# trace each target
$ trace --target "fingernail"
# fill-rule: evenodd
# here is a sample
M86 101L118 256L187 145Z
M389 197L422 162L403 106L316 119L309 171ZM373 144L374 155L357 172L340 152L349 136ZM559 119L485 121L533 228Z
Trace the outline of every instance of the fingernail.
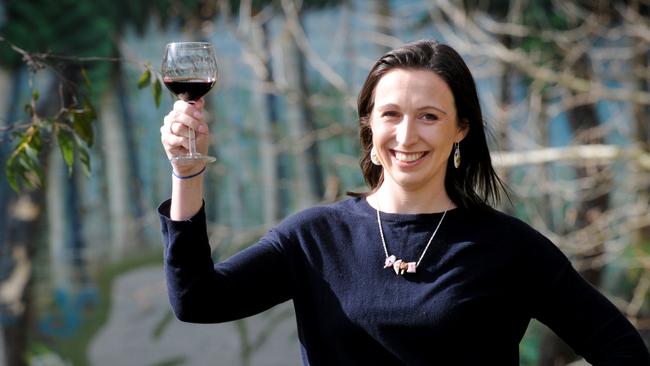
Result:
M197 118L202 118L203 113L200 111L195 111L193 114L194 117Z
M198 132L203 133L207 133L207 127L203 124L198 127Z

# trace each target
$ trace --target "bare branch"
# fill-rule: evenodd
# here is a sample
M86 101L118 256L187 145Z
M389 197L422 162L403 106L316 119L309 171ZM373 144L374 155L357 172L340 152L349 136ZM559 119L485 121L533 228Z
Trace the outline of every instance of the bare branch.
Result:
M252 10L250 0L241 2L239 12L239 24L235 25L230 15L230 3L226 0L220 0L219 3L224 22L233 35L238 41L242 48L244 62L248 64L257 77L261 80L267 80L270 73L267 67L266 62L268 55L264 54L264 50L254 47L248 39L253 31L253 21L251 18L251 12Z
M287 22L288 27L297 45L302 52L313 67L320 72L324 79L334 86L338 90L344 94L348 94L348 86L344 79L313 50L301 25L299 19L298 14L294 0L282 0L282 6Z
M597 81L592 81L577 77L568 70L560 71L542 65L521 50L508 48L496 40L492 36L480 28L468 17L466 13L454 5L448 0L438 0L437 5L447 18L451 19L456 27L465 30L464 35L470 39L464 40L458 36L441 16L431 9L430 14L435 19L438 27L446 36L458 43L458 47L466 52L483 55L493 58L517 68L520 72L536 81L551 84L557 84L578 93L591 94L595 98L609 100L627 101L650 106L650 93L641 90L621 88L610 88ZM584 23L591 27L596 27L595 20ZM554 39L562 39L558 34L554 34ZM580 43L573 43L574 47ZM476 47L477 43L481 47Z
M493 153L493 164L497 167L508 167L532 164L538 164L554 162L578 163L581 161L593 160L603 162L619 159L624 159L635 162L640 167L646 170L650 170L650 153L636 147L626 148L614 145L591 144L586 145L559 147L549 147L535 150L521 151L497 152Z

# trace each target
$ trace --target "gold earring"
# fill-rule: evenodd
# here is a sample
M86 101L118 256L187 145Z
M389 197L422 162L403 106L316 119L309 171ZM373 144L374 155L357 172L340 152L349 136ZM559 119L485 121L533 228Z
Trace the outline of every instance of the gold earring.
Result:
M375 147L374 145L371 149L370 154L371 161L374 165L381 166L381 163L378 157L378 155Z
M461 163L461 156L460 151L459 142L455 142L454 161L454 166L457 170L460 167Z

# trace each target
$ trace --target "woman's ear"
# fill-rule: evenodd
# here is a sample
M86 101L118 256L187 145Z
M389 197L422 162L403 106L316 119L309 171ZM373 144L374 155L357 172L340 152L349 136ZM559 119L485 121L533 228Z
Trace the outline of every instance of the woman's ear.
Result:
M469 133L470 125L468 120L466 119L461 119L463 120L459 120L457 132L455 142L459 142L463 140L467 135Z

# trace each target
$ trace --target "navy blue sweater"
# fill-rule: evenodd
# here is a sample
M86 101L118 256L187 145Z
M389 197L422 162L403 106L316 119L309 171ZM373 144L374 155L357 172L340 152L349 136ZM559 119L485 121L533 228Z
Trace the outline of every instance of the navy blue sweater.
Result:
M472 212L459 208L449 211L416 273L399 276L391 269L383 269L385 259L374 209L363 199L357 198L322 207L312 208L291 216L266 234L258 243L215 265L212 261L203 209L189 221L172 221L168 218L169 200L159 207L165 246L165 266L170 302L179 320L201 323L224 322L249 316L291 299L294 304L304 365L519 365L519 343L532 317L551 328L578 353L594 365L650 365L650 357L638 332L617 309L574 270L565 256L546 238L523 222L494 210ZM417 260L442 214L381 214L389 253L405 259Z

